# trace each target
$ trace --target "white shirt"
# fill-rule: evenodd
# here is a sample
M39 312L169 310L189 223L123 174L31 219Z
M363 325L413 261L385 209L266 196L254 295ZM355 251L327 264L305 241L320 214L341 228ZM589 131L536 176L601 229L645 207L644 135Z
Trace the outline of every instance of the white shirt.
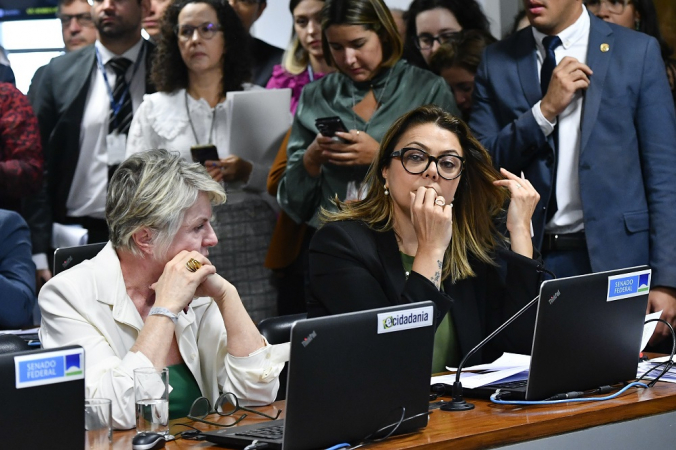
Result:
M236 182L228 183L226 190L228 194L228 203L232 204L241 202L252 196L261 196L273 209L277 211L276 199L267 193L267 178L276 154L255 148L239 149L230 149L230 107L232 100L228 96L213 109L205 99L195 99L188 94L187 99L189 112L186 108L186 89L180 89L172 93L159 92L145 96L143 102L132 120L127 145L127 156L150 149L159 148L177 152L187 161L192 161L190 149L193 145L209 143L209 137L214 119L212 142L217 148L220 159L232 154L239 156L252 164L252 171L246 183ZM263 90L260 87L245 83L244 90ZM236 130L236 132L255 132L251 130ZM194 125L194 135L190 122Z
M108 158L106 140L109 127L110 100L104 77L98 66L92 72L80 132L80 152L66 206L68 217L84 217L105 218L105 203L108 180ZM136 44L122 55L117 55L107 49L97 40L95 45L98 50L112 90L115 84L116 76L114 70L106 64L112 58L122 56L135 63L140 54L145 59L145 52L141 53L143 38ZM141 103L146 90L146 69L144 61L140 61L130 84L130 93L132 100L132 107L135 111ZM132 75L135 64L131 64L127 72L128 80Z
M578 91L574 96L573 100L557 118L558 123L557 172L555 191L558 208L551 220L546 224L545 229L547 233L572 233L580 231L584 228L578 169L579 161L581 126L581 118L583 102L583 91ZM564 57L570 56L586 64L590 27L590 19L585 7L583 5L583 12L575 23L558 34L563 44L555 49L557 66ZM553 132L556 122L550 123L542 114L539 101L532 109L535 119L546 137ZM542 41L546 35L533 28L533 33L537 47L538 75L546 54Z

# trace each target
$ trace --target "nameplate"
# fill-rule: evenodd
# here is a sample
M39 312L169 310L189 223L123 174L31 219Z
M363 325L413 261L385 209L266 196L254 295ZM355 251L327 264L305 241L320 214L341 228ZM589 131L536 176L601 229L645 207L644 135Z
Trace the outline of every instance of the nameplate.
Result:
M387 333L417 328L425 327L433 325L433 306L423 307L378 314L378 334Z
M646 270L619 275L611 276L608 279L608 286L607 301L613 301L648 294L651 280L651 270Z
M52 352L43 352L14 357L15 366L16 388L18 389L50 384L65 382L84 378L84 350L80 347L66 350L59 350Z

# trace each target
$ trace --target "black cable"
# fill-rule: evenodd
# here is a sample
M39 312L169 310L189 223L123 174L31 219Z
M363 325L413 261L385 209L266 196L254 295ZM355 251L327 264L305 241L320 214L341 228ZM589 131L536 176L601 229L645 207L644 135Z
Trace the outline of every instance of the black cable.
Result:
M651 368L642 375L637 381L641 381L651 372L655 370L664 365L664 368L660 374L651 381L648 385L649 387L653 387L659 379L671 369L674 364L674 356L676 353L676 332L671 324L667 321L663 319L657 318L659 319L651 319L645 322L645 324L652 322L661 322L667 325L670 331L672 338L672 348L670 356L668 361L659 364Z
M407 418L404 418L405 412L405 407L402 406L402 416L398 422L387 425L377 430L364 438L360 443L349 449L350 450L354 450L370 444L380 442L385 440L389 438L399 427L402 423L419 417L424 416L431 414L431 411L428 411L417 414ZM373 436L384 431L390 427L394 427L392 431L382 438L370 439L372 435Z

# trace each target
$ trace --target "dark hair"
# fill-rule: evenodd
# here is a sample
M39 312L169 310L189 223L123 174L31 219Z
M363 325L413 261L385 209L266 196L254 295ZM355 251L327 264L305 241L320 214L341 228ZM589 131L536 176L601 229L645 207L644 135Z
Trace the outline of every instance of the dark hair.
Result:
M476 74L484 49L489 45L497 41L491 34L480 30L469 30L461 32L459 39L443 44L439 48L434 54L430 62L430 68L435 74L439 75L443 69L451 67L460 67L473 74Z
M388 8L382 0L326 0L321 14L322 20L322 44L325 61L330 65L335 66L331 50L325 35L327 29L333 25L362 25L365 29L374 31L379 37L382 48L382 67L392 67L401 58L403 47L396 25Z
M652 0L631 0L631 3L639 15L638 31L645 33L655 38L658 42L660 46L662 57L665 60L672 56L673 50L665 40L660 31L656 9Z
M422 12L438 8L443 8L449 10L455 17L463 30L474 29L478 29L490 34L490 25L488 20L476 0L414 0L411 4L408 11L406 21L406 39L404 45L404 57L410 63L419 67L428 68L428 67L418 48L415 46L414 41L417 35L416 18Z
M242 84L251 79L250 39L238 16L226 0L179 0L169 5L162 20L160 36L152 67L151 78L158 91L165 92L173 92L179 89L188 87L188 70L180 54L178 40L175 31L178 21L179 14L186 5L193 3L204 3L210 5L216 12L223 34L225 44L222 59L222 94L231 91L237 91L242 90Z
M519 23L520 23L522 19L526 17L526 12L525 10L521 10L515 15L513 23L510 32L506 35L511 35L516 33L518 30Z
M324 221L351 220L361 220L377 231L383 232L392 229L394 224L394 208L391 196L384 194L385 180L381 172L392 163L391 154L404 133L414 127L431 123L454 134L458 138L465 160L464 168L453 202L453 238L445 253L443 271L443 278L451 277L453 281L475 276L469 261L473 258L494 265L491 252L505 240L496 227L495 219L504 213L504 206L509 196L508 190L494 185L492 182L503 178L493 166L490 155L472 134L469 128L463 121L435 105L424 105L409 111L394 122L381 141L379 151L364 180L367 191L363 200L344 202L335 199L339 211L333 212L322 211L321 216Z

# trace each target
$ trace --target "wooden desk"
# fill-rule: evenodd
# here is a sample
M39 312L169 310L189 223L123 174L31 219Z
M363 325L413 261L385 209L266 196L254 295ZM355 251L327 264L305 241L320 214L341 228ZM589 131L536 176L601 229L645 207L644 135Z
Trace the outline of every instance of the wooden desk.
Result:
M644 448L667 443L666 448L673 448L676 441L676 384L660 383L651 389L631 389L620 398L603 402L566 404L562 405L517 407L493 404L484 400L471 400L476 406L474 410L463 412L448 412L436 410L431 414L428 426L422 432L392 438L380 444L369 445L367 449L480 449L506 446L506 449L579 449L588 448L598 450L632 448L638 448L637 441ZM179 449L208 448L213 444L203 441L179 440L166 444L168 450ZM114 449L129 450L135 431L114 432ZM271 406L262 408L261 412L274 413L276 407L283 409L285 402L278 402ZM212 427L195 424L200 429L212 429ZM259 421L247 418L242 424Z

